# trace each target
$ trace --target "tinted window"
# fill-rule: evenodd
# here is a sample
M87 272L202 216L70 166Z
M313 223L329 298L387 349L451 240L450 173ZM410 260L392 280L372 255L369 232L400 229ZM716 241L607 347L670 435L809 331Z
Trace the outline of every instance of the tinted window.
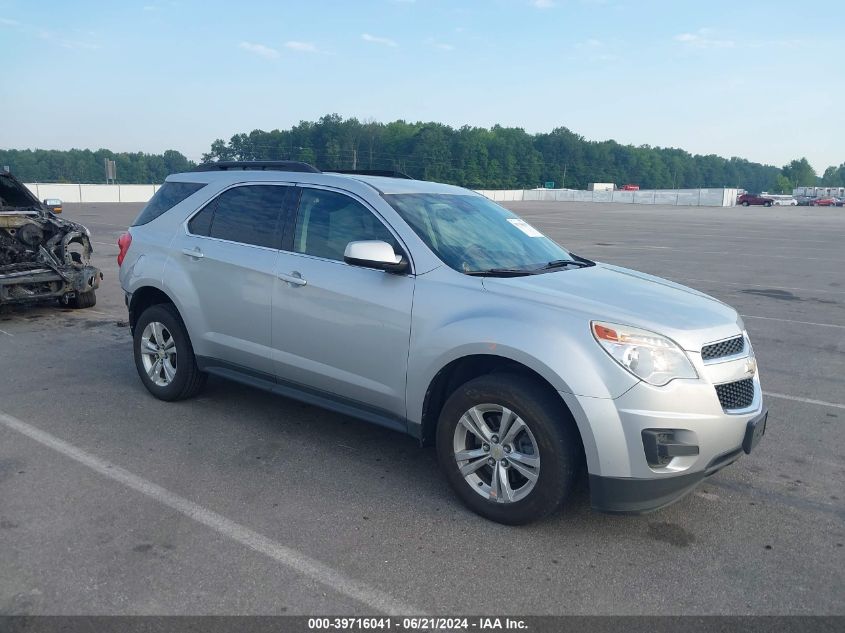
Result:
M211 237L260 246L271 247L278 247L277 228L284 200L288 187L267 185L251 185L236 187L226 191L218 197L208 235Z
M175 182L165 182L148 202L134 222L133 226L139 226L150 222L181 202L194 193L206 185L202 183Z
M396 252L400 250L395 239L385 226L363 205L350 197L336 192L312 189L304 189L301 197L294 239L294 251L311 255L342 261L347 244L352 241L373 240L380 240L391 244Z
M216 199L207 205L188 222L188 228L190 233L200 236L208 236L210 231L211 223L217 203Z

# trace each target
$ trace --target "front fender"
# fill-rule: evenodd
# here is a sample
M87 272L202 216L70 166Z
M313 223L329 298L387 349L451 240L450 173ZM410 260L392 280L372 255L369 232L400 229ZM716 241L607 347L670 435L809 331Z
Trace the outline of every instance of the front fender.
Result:
M500 297L484 290L483 285L474 280L445 283L432 276L419 276L415 294L413 320L408 369L407 404L409 422L421 424L425 396L432 381L440 370L454 360L467 356L479 354L499 356L520 363L540 375L558 391L593 398L617 398L639 381L613 361L593 339L588 319L581 314L539 304L523 304L511 301L503 302Z

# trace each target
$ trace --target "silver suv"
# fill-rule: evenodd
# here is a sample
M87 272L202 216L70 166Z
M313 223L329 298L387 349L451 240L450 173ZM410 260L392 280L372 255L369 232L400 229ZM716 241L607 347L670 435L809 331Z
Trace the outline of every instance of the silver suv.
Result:
M215 163L169 177L119 242L120 278L129 311L137 370L144 385L158 399L173 401L195 396L211 373L411 434L425 444L434 444L445 475L464 504L493 521L519 525L539 518L561 506L586 465L593 508L614 513L656 510L682 497L705 478L753 449L765 430L766 418L754 355L741 319L732 308L700 292L659 278L576 256L506 209L467 189L391 175L324 173L302 163Z

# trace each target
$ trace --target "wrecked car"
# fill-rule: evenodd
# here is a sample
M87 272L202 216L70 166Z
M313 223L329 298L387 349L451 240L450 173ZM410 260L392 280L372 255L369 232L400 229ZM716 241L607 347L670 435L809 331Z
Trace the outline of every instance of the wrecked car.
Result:
M45 208L24 185L10 174L0 172L0 306L51 299L56 299L62 306L72 308L89 308L96 304L96 290L102 277L101 271L89 263L93 250L88 229L81 225L58 217Z

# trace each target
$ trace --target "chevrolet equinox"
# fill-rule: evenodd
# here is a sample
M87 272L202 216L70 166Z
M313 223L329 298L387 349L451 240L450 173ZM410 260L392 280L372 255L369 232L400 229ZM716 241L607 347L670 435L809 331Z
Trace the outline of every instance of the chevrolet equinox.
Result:
M708 476L752 450L765 431L766 417L754 354L741 318L733 308L700 292L660 278L576 256L513 213L476 193L459 187L411 179L392 173L327 173L297 162L220 162L170 176L119 241L120 279L128 306L137 371L145 387L157 398L173 402L198 394L210 373L408 433L435 448L445 476L462 502L486 518L507 524L523 524L550 514L564 503L585 464L593 508L611 512L645 512L678 500Z

